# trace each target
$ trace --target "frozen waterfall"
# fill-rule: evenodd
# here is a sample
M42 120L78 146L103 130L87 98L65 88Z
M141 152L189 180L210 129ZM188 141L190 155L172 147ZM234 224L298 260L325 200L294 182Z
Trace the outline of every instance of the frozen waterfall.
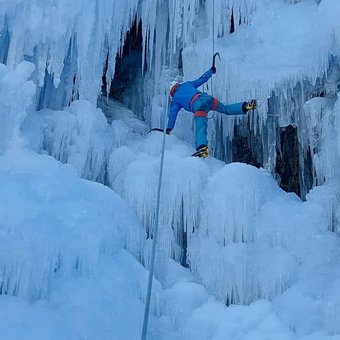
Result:
M194 122L191 114L181 111L173 133L166 137L165 164L161 200L160 225L148 339L226 340L299 339L308 340L339 339L340 335L340 63L340 5L337 0L187 0L68 0L0 0L0 333L3 339L66 340L139 339L141 330L155 214L162 133L146 131L153 127L163 127L169 79L189 80L198 77L211 66L213 40L221 56L214 79L202 88L227 103L258 98L259 109L241 118L210 114L208 136L211 156L204 160L190 156L194 151Z

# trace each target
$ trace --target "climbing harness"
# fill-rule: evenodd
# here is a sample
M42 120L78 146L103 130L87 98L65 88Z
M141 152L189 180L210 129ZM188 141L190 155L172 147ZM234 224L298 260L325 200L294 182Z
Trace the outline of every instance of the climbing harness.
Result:
M150 264L148 281L147 294L145 305L143 325L142 331L141 340L146 340L147 334L148 323L150 308L150 304L152 288L154 268L157 238L158 232L159 222L160 200L161 191L163 174L164 162L165 147L166 135L166 129L165 129L168 110L169 110L169 95L167 95L166 107L164 111L164 129L158 129L158 128L150 130L163 131L163 139L160 164L158 184L156 209L155 224L153 230L153 237Z

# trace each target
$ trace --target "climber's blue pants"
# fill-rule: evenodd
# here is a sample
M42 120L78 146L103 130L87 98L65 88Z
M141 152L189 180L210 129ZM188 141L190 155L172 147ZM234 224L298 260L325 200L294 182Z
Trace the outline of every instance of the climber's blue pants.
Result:
M202 145L208 145L207 136L207 113L211 110L215 110L222 113L229 115L237 115L246 113L243 109L244 102L229 105L225 105L215 98L205 93L203 93L191 103L191 109L194 113L195 119L196 141L196 150Z

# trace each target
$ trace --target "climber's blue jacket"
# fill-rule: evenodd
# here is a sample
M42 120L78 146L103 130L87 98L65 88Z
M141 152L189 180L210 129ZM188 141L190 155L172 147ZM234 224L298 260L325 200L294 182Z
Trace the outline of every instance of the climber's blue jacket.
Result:
M169 129L173 129L175 124L178 112L183 108L188 111L195 112L195 105L193 105L193 100L201 93L197 88L204 84L210 79L214 72L210 69L199 78L193 81L184 82L176 87L172 98L167 127ZM230 115L244 114L246 113L245 106L245 102L229 105L225 105L220 102L219 103L216 98L216 107L209 107L208 111L211 109L215 109L220 112Z
M169 116L168 123L168 128L173 129L176 121L177 115L180 109L183 108L188 111L191 111L190 106L190 102L194 95L201 92L197 88L204 84L210 79L213 74L212 70L208 70L208 71L204 73L201 77L193 81L184 82L178 86L172 98Z

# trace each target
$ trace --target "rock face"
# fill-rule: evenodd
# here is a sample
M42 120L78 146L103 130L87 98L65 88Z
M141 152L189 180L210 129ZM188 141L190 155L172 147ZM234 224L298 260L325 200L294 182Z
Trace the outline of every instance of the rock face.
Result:
M261 136L256 136L250 129L236 125L234 129L234 136L232 144L233 161L236 162L246 163L247 164L252 165L258 168L263 167L263 150L261 142L259 138Z
M300 169L299 152L299 144L298 140L297 129L295 126L289 125L289 126L280 128L279 139L276 161L275 169L277 174L279 178L280 187L288 192L294 192L298 195L301 196L299 169Z
M310 177L307 170L311 168L310 152L301 150L301 146L298 139L298 127L291 125L284 127L278 127L277 145L275 169L275 173L281 188L288 192L293 192L302 197L301 184L301 176L304 176L305 181ZM245 163L259 168L264 167L263 157L262 134L254 135L250 129L245 129L245 126L236 125L234 129L234 135L232 143L232 158L233 162ZM300 163L304 162L303 173ZM302 158L300 153L303 153Z

